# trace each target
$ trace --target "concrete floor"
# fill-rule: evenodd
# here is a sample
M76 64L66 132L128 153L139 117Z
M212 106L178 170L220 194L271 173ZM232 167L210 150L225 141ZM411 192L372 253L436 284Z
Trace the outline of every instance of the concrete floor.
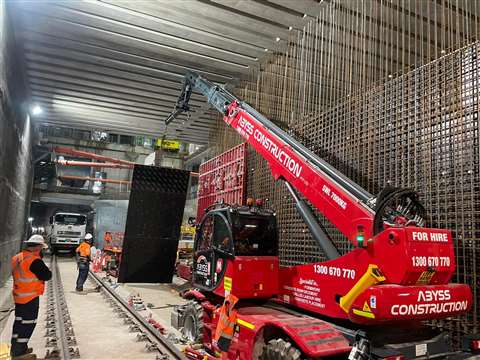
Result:
M73 260L68 258L59 258L58 261L65 294L79 350L82 359L155 359L157 353L151 353L146 351L144 342L135 341L136 334L128 332L128 326L124 325L122 320L117 317L100 294L96 292L86 292L83 296L74 291L77 273L76 266ZM151 311L154 319L164 326L168 332L178 336L178 332L170 327L170 312L173 305L183 303L183 301L170 285L152 284L131 284L120 286L116 291L125 298L132 293L139 294L146 304L151 303L155 308L147 311ZM37 326L29 344L40 359L46 354L45 344L45 318L46 298L44 295L40 302L40 311ZM13 313L0 335L0 360L3 360L1 349L5 349L10 340L13 317ZM93 285L89 280L85 285L85 290L92 289Z
M181 334L178 331L170 326L171 313L173 306L186 303L170 285L166 284L126 284L122 287L130 293L138 293L145 303L145 304L149 303L155 306L149 310L154 314L155 319L172 333L178 336Z

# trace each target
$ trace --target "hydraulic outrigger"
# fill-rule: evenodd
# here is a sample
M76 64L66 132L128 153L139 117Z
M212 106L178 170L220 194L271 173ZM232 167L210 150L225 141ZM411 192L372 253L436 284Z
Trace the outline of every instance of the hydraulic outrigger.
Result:
M173 112L166 120L167 125L180 113L189 111L189 100L193 90L203 94L211 105L223 114L225 123L235 129L269 164L274 178L285 182L298 210L328 261L288 267L279 266L275 214L254 206L236 206L218 205L206 213L198 228L193 269L193 285L200 290L189 291L185 296L196 301L176 312L174 318L177 326L187 328L191 339L201 339L212 355L217 349L212 337L216 324L214 310L226 294L232 293L241 299L238 306L240 326L229 352L229 358L268 358L284 359L302 356L317 358L348 353L352 359L386 358L410 358L448 354L443 335L420 341L420 330L415 330L420 321L455 316L467 312L471 307L472 295L468 285L448 283L456 267L451 231L424 227L424 210L415 192L409 189L388 188L375 197L321 159L250 106L223 88L189 71L185 77L181 93ZM302 196L320 211L352 244L355 249L345 254L341 254L304 200ZM417 343L397 335L397 345L392 345L382 336L373 335L386 323L401 329L407 324Z

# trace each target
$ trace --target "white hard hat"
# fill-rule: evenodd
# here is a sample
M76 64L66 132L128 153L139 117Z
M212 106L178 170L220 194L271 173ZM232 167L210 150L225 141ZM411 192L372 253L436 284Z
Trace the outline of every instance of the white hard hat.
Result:
M88 240L93 239L93 235L90 233L86 233L86 234L84 238L86 240Z
M24 243L29 244L43 245L43 248L48 248L48 245L46 244L44 239L42 235L36 234L34 235L33 235Z

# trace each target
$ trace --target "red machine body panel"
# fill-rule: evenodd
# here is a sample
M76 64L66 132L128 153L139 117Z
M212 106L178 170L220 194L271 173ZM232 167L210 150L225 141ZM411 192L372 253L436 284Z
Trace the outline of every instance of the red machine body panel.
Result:
M366 249L355 249L342 257L329 261L291 267L281 267L279 274L279 300L307 310L336 318L347 318L356 323L376 323L403 320L415 321L425 319L427 314L430 319L456 315L469 310L473 301L469 286L461 284L448 284L455 267L453 246L450 233L446 230L411 227L406 228L391 228L378 235ZM337 297L346 295L367 271L370 264L377 265L386 278L382 285L376 285L368 288L355 300L348 313L339 306ZM409 306L416 303L425 303L426 308L438 304L438 311L409 311L407 316L402 317L400 313L404 311L404 306ZM397 304L399 309L392 307Z
M227 265L223 280L214 291L215 294L223 297L226 293L230 292L240 299L245 298L249 299L256 298L270 298L278 294L278 290L279 266L278 257L274 256L264 256L260 257L250 256L237 256L234 261L227 261Z
M403 321L409 322L456 316L469 311L472 305L472 295L470 289L467 285L463 284L430 285L414 286L403 286L386 284L388 285L379 285L371 287L357 297L348 314L350 320L356 323L373 324Z
M243 204L245 199L246 177L247 143L243 143L235 147L208 161L200 165L199 171L198 190L198 202L197 215L196 219L198 223L205 213L205 209L217 202L223 201L230 204Z

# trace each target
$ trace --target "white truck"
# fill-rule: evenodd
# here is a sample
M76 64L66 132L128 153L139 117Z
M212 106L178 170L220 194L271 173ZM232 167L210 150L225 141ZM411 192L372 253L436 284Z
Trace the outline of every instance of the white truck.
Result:
M60 250L68 250L73 251L81 242L84 238L86 232L87 216L79 213L56 212L55 215L50 218L50 228L48 234L48 238L51 250L53 254Z

